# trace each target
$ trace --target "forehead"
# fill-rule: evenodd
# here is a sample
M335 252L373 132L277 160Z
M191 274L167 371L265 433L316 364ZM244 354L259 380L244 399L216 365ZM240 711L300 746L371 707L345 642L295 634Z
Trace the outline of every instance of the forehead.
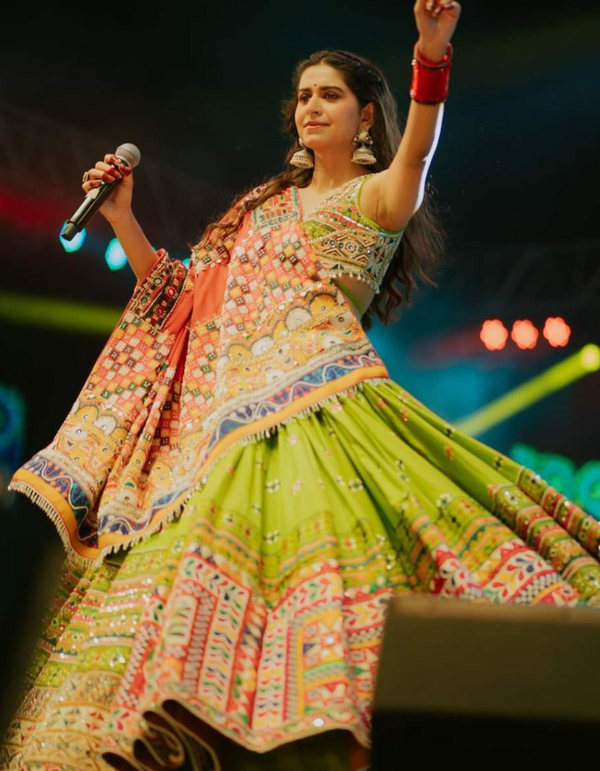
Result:
M322 85L336 85L343 89L346 84L340 71L329 65L323 64L314 65L309 67L303 72L298 85L298 89L318 87Z

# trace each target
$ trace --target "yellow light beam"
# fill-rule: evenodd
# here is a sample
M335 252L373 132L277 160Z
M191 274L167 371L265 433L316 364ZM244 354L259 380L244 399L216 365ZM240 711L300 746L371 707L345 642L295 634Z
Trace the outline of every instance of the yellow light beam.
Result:
M456 428L469 435L476 437L505 420L522 411L551 393L557 391L589 373L600 369L600 346L589 343L574 354L494 401L455 424Z
M63 329L78 333L91 334L111 334L122 313L119 309L84 303L9 293L0 293L0 317L15 323L50 328Z

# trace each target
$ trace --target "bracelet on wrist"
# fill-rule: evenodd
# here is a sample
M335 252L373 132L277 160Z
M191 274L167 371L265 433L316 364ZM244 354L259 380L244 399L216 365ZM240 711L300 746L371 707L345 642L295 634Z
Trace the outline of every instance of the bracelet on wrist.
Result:
M434 62L427 59L419 51L417 42L414 48L412 64L413 74L410 90L410 97L418 103L434 105L446 101L448 94L449 79L453 50L451 43L447 44L446 53L440 62Z

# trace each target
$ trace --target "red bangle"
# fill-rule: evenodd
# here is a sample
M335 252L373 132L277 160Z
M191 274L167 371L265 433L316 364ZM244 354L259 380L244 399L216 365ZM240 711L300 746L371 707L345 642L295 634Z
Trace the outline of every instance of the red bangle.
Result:
M446 53L440 62L433 62L424 58L418 49L418 42L414 48L412 64L413 70L413 76L410 91L410 95L413 100L422 104L438 104L445 101L448 96L449 79L453 49L451 43L448 43Z

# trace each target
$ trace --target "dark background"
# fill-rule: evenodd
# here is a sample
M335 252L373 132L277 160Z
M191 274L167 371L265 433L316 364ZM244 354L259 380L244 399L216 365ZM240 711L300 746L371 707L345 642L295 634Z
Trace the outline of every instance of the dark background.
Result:
M364 55L383 67L398 100L402 122L408 111L412 48L417 36L411 3L322 2L318 3L171 4L143 9L106 3L92 18L90 8L48 5L38 11L13 9L7 17L0 59L0 293L89 302L122 310L136 283L130 269L109 272L101 254L112 233L99 216L90 227L88 244L78 253L66 255L56 238L62 222L80 201L80 173L124 141L135 142L142 152L133 206L153 245L166 246L174 257L187 257L188 246L237 193L279 171L287 148L280 130L280 103L288 93L294 64L317 49L342 48ZM456 421L589 343L598 341L600 237L598 233L600 14L596 3L579 1L550 14L547 4L466 2L453 41L455 52L442 138L430 173L449 240L437 288L424 290L398 324L369 333L394 378L445 418ZM22 461L49 443L78 393L107 337L16 322L0 315L0 383L22 395L27 413ZM577 466L599 457L599 376L597 372L547 398L480 437L507 453L516 441L570 457ZM58 541L45 517L18 495L2 512L5 524L4 586L9 586L3 609L7 646L13 645L31 576L30 565ZM529 318L537 324L562 314L574 330L568 348L552 350L544 340L534 351L519 351L512 343L501 353L487 352L477 337L483 319L498 316L509 327L516 318Z

